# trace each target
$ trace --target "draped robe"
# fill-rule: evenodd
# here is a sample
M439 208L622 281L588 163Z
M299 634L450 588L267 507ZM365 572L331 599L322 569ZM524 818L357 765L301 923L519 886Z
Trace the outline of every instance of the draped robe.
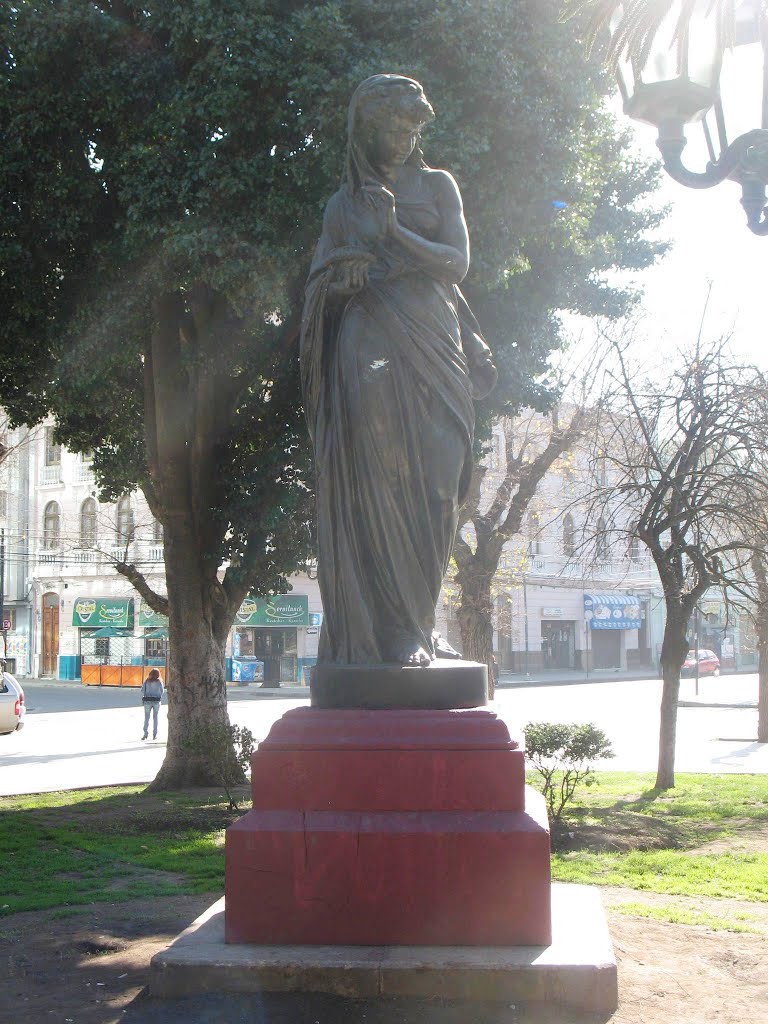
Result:
M301 343L301 372L304 404L314 448L316 471L319 579L324 611L318 661L342 664L367 664L393 661L401 644L416 643L432 654L436 604L451 554L459 508L471 479L474 412L468 367L462 343L485 346L471 312L457 287L429 275L394 241L370 243L365 234L366 196L344 185L330 200L307 284ZM397 216L401 225L429 240L438 237L441 217L434 197L423 182L416 195L396 195ZM335 297L332 285L339 262L353 255L368 254L368 285L349 298Z

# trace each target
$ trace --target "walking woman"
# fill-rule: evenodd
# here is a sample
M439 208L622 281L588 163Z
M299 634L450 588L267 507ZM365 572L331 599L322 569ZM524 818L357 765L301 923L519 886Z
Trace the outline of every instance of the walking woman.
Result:
M144 710L144 725L142 739L147 741L150 718L151 714L153 725L153 739L157 738L159 710L164 691L164 687L158 669L151 669L141 686L141 694Z

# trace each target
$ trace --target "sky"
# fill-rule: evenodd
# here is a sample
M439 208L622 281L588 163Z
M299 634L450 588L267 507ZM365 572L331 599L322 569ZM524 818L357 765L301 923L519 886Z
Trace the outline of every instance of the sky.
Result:
M665 174L659 198L670 206L670 213L659 234L673 243L672 251L654 267L630 278L645 291L642 302L643 331L653 346L665 349L670 344L693 342L701 326L706 339L731 332L734 351L751 362L768 368L768 345L766 341L768 306L768 238L755 235L748 229L744 212L740 204L741 187L730 181L706 190L695 190L676 183ZM641 128L637 134L650 156L655 148L655 130Z

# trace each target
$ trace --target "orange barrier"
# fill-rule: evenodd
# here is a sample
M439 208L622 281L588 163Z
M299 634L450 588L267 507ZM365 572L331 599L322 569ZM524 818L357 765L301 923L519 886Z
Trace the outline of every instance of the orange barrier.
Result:
M82 664L81 669L81 681L85 685L140 687L148 670L145 666L137 665L111 665L107 664L91 665Z

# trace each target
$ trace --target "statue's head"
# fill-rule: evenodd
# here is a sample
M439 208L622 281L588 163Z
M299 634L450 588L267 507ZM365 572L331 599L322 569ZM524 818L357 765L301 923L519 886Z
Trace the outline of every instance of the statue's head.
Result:
M394 125L417 133L434 118L434 112L426 97L420 84L412 79L397 74L379 74L366 79L356 89L349 106L347 126L348 137L346 174L348 183L353 190L358 189L363 182L376 177L370 158L374 140L379 132ZM421 149L417 142L406 162L420 166L424 165Z

